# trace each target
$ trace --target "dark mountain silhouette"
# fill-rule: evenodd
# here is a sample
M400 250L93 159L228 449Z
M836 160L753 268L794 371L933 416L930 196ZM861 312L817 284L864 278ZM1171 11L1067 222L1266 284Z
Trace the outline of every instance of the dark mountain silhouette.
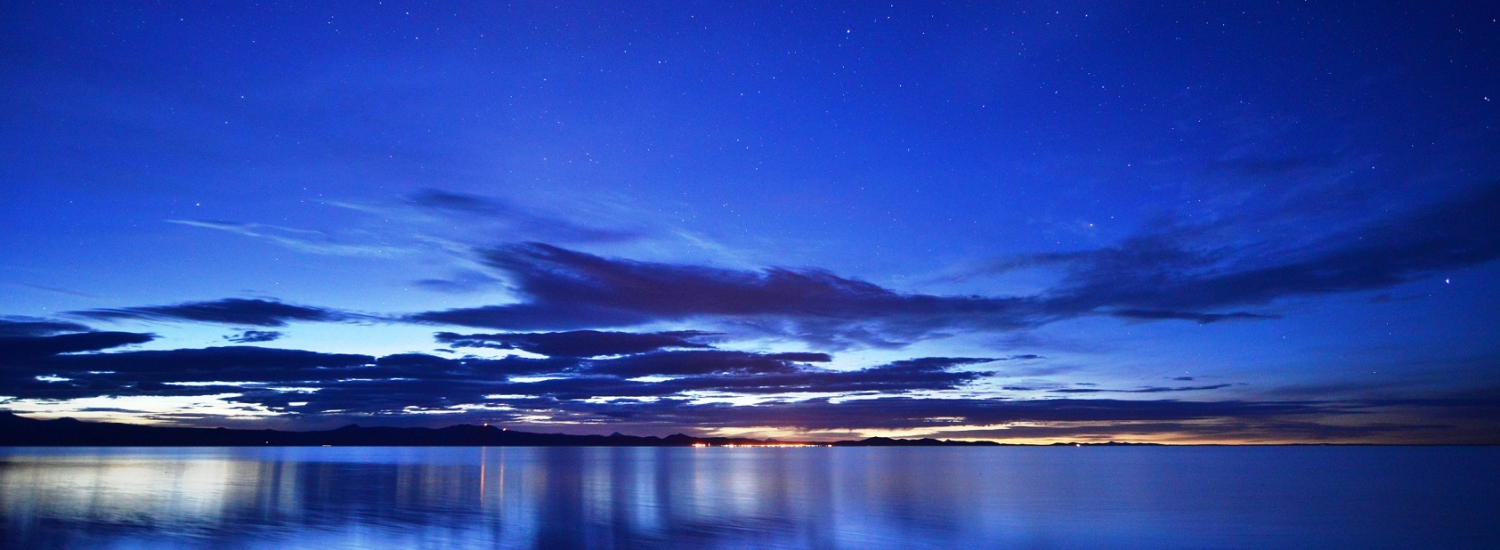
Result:
M511 430L493 426L457 425L439 429L427 428L367 427L351 425L331 430L304 432L215 428L158 427L98 422L85 422L70 418L39 420L22 417L7 411L0 411L0 446L387 446L615 446L684 447L696 444L753 446L796 443L742 438L700 437L676 434L665 437L648 436L543 434ZM992 441L979 443L928 439L906 440L876 437L863 440L833 442L834 446L897 446L996 445Z

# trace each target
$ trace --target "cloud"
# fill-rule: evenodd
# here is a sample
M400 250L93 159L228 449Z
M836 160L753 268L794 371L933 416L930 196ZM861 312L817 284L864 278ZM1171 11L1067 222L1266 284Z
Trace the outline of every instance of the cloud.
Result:
M165 382L207 382L220 381L283 382L333 380L360 375L387 374L363 367L374 365L375 357L355 354L327 354L309 351L243 346L227 346L192 349L158 350L72 355L54 355L43 360L27 362L22 370L59 373L63 376L85 377L93 373L118 379L136 377L137 381L160 383Z
M1198 386L1160 387L1147 387L1126 390L1120 389L1085 388L1067 388L1050 390L1054 393L1069 393L1073 394L1094 393L1158 393L1199 391L1220 389L1233 386L1227 383L1221 384Z
M1380 289L1445 271L1475 266L1500 256L1500 203L1500 185L1491 185L1334 237L1291 248L1288 244L1226 242L1224 232L1204 226L1166 225L1105 249L1036 255L1003 261L991 267L997 271L1042 265L1063 270L1062 280L1038 295L1015 297L951 296L903 293L820 270L772 267L756 271L609 258L541 243L524 243L479 250L476 258L508 282L521 300L517 303L414 313L406 321L517 331L557 330L562 332L476 337L444 336L461 345L537 350L547 347L555 354L609 353L609 348L564 350L615 337L633 342L615 353L644 352L647 339L673 339L666 333L609 333L596 330L696 320L732 329L799 339L826 350L866 347L897 348L914 341L951 335L953 330L1011 331L1082 316L1105 315L1134 320L1184 320L1205 324L1227 321L1277 319L1277 315L1224 309L1267 304L1283 298ZM165 306L90 310L74 314L99 319L186 320L271 327L284 326L287 321L338 321L354 317L348 313L263 300L230 299ZM512 207L492 199L428 190L408 200L421 207L478 214L509 212ZM704 347L687 336L679 336L674 347Z
M1276 419L1290 416L1327 415L1345 411L1337 407L1315 402L1191 401L1163 400L1061 399L1016 400L996 399L879 397L836 401L830 398L771 402L758 405L739 405L668 400L604 407L589 402L549 403L548 408L580 416L604 414L613 411L616 417L626 417L635 421L719 428L777 427L805 430L934 429L968 425L992 426L1013 423L1056 422L1178 422L1213 419ZM540 408L543 402L518 404Z
M520 303L419 313L408 318L415 321L511 330L606 328L698 319L797 338L831 350L855 346L896 347L913 340L941 336L949 329L1016 330L1081 316L1106 315L1135 320L1186 320L1204 324L1235 320L1276 319L1276 315L1222 309L1267 304L1282 298L1378 289L1404 283L1439 272L1479 265L1500 255L1500 184L1472 190L1437 204L1363 227L1356 231L1293 248L1277 243L1244 243L1226 239L1224 232L1205 226L1166 226L1105 249L1036 255L1008 260L991 267L999 271L1043 265L1064 270L1062 281L1038 295L1025 297L941 296L902 293L815 269L795 270L776 267L751 271L608 258L539 243L525 243L484 250L478 256L486 265L504 274L522 299Z
M0 366L12 366L30 363L46 357L72 353L91 352L149 342L155 339L157 335L145 333L93 331L90 327L76 323L24 318L0 318Z
M46 356L11 363L0 374L0 394L22 398L44 398L57 399L106 396L160 396L209 395L240 391L239 382L278 384L304 381L335 380L367 374L370 369L362 369L375 359L369 356L251 347L211 347L200 349L162 350Z
M61 335L5 337L0 346L0 394L10 398L53 400L92 397L217 397L311 420L373 415L413 423L412 410L455 411L462 419L482 412L487 420L603 423L663 430L770 427L800 430L925 430L961 437L1040 437L1111 438L1111 434L1174 433L1181 437L1300 438L1311 440L1371 437L1418 437L1415 430L1467 423L1469 434L1500 421L1497 391L1417 398L1328 401L1213 401L1082 399L981 399L950 393L996 373L977 367L996 359L931 357L905 360L858 370L823 369L797 359L821 359L820 354L761 354L728 350L674 349L599 358L561 357L447 358L415 353L378 357L244 346L94 353L118 345L149 340L148 334L87 332ZM1113 392L1137 394L1202 391L1229 387L1228 385L1149 387L1121 390L1082 388L1089 393ZM705 396L756 396L760 404L742 405L699 400ZM1422 411L1401 416L1410 421L1379 425L1380 411ZM965 432L963 427L1012 425L1015 431ZM1034 423L1084 423L1073 426L1038 427Z
M833 359L829 354L812 352L785 352L763 355L765 357L777 360L801 362L828 362Z
M0 318L0 337L17 336L44 336L61 333L72 332L84 332L92 330L90 327L77 323L20 317L11 317L7 318Z
M1495 421L1500 421L1500 387L1486 387L1467 390L1456 394L1438 397L1418 397L1386 398L1363 400L1364 404L1374 407L1418 407L1438 409L1442 412L1442 416L1451 419L1465 419L1469 420L1480 419Z
M582 330L565 332L543 333L462 334L443 332L435 334L436 340L459 348L468 347L521 350L554 357L590 357L642 353L668 348L707 348L711 346L692 339L713 335L702 331L684 331L643 333L611 332Z
M147 334L123 332L83 332L83 333L42 336L0 336L0 365L25 359L71 353L96 351L134 344L146 343L156 338L154 334Z
M390 406L443 407L487 402L487 395L528 395L560 401L601 397L670 397L702 392L759 395L796 392L848 393L954 389L990 373L950 369L990 361L982 358L923 358L852 371L829 370L798 361L828 359L824 354L767 354L718 350L658 351L600 359L570 357L534 359L515 356L496 359L470 357L453 359L423 354L400 354L381 357L241 346L57 356L57 352L101 349L118 342L140 340L140 336L89 345L38 345L69 336L109 335L115 333L85 333L81 335L33 337L24 359L18 352L5 355L15 360L4 371L0 394L23 398L185 395L227 393L243 394L237 399L281 407L290 402L309 402L298 411L340 410L390 412ZM647 376L668 377L654 382L638 379ZM305 388L290 394L285 388Z
M224 339L236 343L257 343L273 341L279 339L284 335L280 332L276 331L247 330L241 333L224 336Z
M793 361L778 357L744 352L714 350L710 351L687 351L646 353L607 360L589 362L586 372L628 378L661 375L669 376L715 374L786 374L800 372L801 368Z
M951 367L986 361L966 358L933 358L901 362L855 371L835 371L747 361L748 357L733 358L718 365L679 360L683 357L663 357L651 355L633 361L607 360L603 364L579 365L581 372L563 377L537 381L508 381L495 378L447 376L441 378L361 380L324 385L315 393L291 397L258 393L240 399L274 406L280 400L306 402L298 411L343 411L388 412L405 407L449 407L461 404L500 403L484 396L496 394L530 396L519 403L512 398L502 401L510 406L532 403L540 407L572 407L566 403L600 397L653 398L681 397L688 393L717 393L761 395L807 392L821 393L888 392L954 389L989 373L949 371ZM681 370L695 374L654 382L629 379L630 377ZM429 357L421 361L441 366L441 358Z
M342 256L391 257L402 254L404 250L399 247L383 244L356 243L333 237L322 231L293 228L273 225L212 220L164 220L168 223L186 226L218 230L239 235L263 239L296 251L316 254Z
M273 300L228 298L214 301L192 302L173 305L99 309L70 312L69 314L93 319L108 320L126 319L164 321L188 321L264 327L283 327L290 321L319 322L344 321L362 317L337 310L287 304Z
M1133 401L1098 399L1067 399L1012 401L975 399L931 400L926 401L909 398L887 398L856 402L840 403L857 405L851 410L842 410L831 418L820 419L818 423L825 428L854 427L860 424L877 424L881 427L893 428L960 422L989 425L1017 422L1183 420L1222 417L1256 417L1323 412L1321 407L1306 403L1272 403L1233 401L1202 402L1169 400L1147 401ZM856 415L888 406L893 411L876 420L861 421ZM809 408L832 409L829 405L811 404Z
M488 274L472 270L459 270L447 279L432 278L413 281L416 285L433 291L451 294L461 294L474 292L494 287L503 282Z
M581 224L554 216L549 216L529 208L523 208L497 198L432 189L424 189L406 198L406 204L428 212L481 218L510 225L513 230L538 238L557 242L576 243L618 243L636 240L646 237L640 230L619 229L608 229Z
M1277 319L1281 316L1238 312L1219 314L1156 310L1127 309L1108 311L1109 315L1120 318L1143 320L1188 320L1203 325L1224 321L1235 320L1256 320Z
M1500 258L1500 188L1498 183L1465 191L1445 201L1309 243L1242 243L1205 240L1215 234L1202 227L1173 227L1128 239L1116 247L1065 255L1044 255L1030 261L1063 266L1068 273L1061 284L1045 293L1046 308L1060 314L1100 310L1114 315L1138 318L1177 318L1205 322L1257 316L1244 313L1214 314L1190 313L1227 307L1262 305L1284 298L1381 289L1441 273L1475 266Z
M490 266L507 274L514 288L526 301L516 304L427 312L410 316L416 321L513 330L597 328L627 326L659 321L711 317L736 319L746 326L786 333L835 347L857 341L879 345L893 338L917 338L950 326L971 325L1014 328L1035 323L1033 303L1026 299L936 296L898 293L867 282L839 277L825 271L772 268L757 272L607 258L539 243L527 243L486 250L481 256Z
M60 287L22 283L8 283L25 288L63 295L82 298L91 298L96 299L101 297L96 295Z

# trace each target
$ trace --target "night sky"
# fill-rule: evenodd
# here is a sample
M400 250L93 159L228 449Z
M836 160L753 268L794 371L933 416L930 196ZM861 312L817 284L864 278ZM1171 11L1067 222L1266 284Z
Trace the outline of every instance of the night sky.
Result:
M347 424L436 426L485 422L530 431L839 439L879 435L1013 441L1308 442L1500 442L1500 170L1500 7L1482 2L1281 2L676 3L304 2L3 2L0 42L0 407L28 416L185 425L319 429Z

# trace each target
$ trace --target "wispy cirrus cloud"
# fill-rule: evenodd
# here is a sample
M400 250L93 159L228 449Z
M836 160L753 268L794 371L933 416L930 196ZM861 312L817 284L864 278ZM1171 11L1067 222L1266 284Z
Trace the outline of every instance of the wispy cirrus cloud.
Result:
M360 240L346 236L337 236L321 231L257 223L208 220L169 219L165 222L186 226L211 229L265 240L292 250L315 254L341 256L394 257L406 253L406 247L383 242L378 236L366 234Z
M323 255L379 258L424 257L429 265L446 269L452 276L422 278L412 283L431 291L454 294L475 292L498 287L502 281L476 268L468 252L475 246L502 240L536 240L569 245L626 245L647 240L685 242L693 248L711 247L711 242L683 231L620 220L631 219L631 212L615 212L621 208L606 209L608 216L582 203L566 208L548 208L499 197L428 188L382 203L328 201L321 204L358 213L350 223L333 230L312 229L254 222L202 219L167 219L167 223L219 231L260 240L303 253Z
M540 209L523 207L510 201L496 197L433 189L424 189L406 197L403 201L405 205L428 213L477 219L506 227L511 233L525 235L532 239L574 244L587 243L617 243L646 238L649 234L643 229L612 228L579 222L560 216L543 213Z

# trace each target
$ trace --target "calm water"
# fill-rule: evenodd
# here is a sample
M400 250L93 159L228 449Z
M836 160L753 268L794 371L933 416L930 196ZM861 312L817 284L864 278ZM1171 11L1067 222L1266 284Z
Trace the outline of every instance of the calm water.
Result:
M950 448L946 449L362 448L41 449L0 448L0 537L7 548L591 548L1245 548L1500 548L1500 448L1272 448Z

